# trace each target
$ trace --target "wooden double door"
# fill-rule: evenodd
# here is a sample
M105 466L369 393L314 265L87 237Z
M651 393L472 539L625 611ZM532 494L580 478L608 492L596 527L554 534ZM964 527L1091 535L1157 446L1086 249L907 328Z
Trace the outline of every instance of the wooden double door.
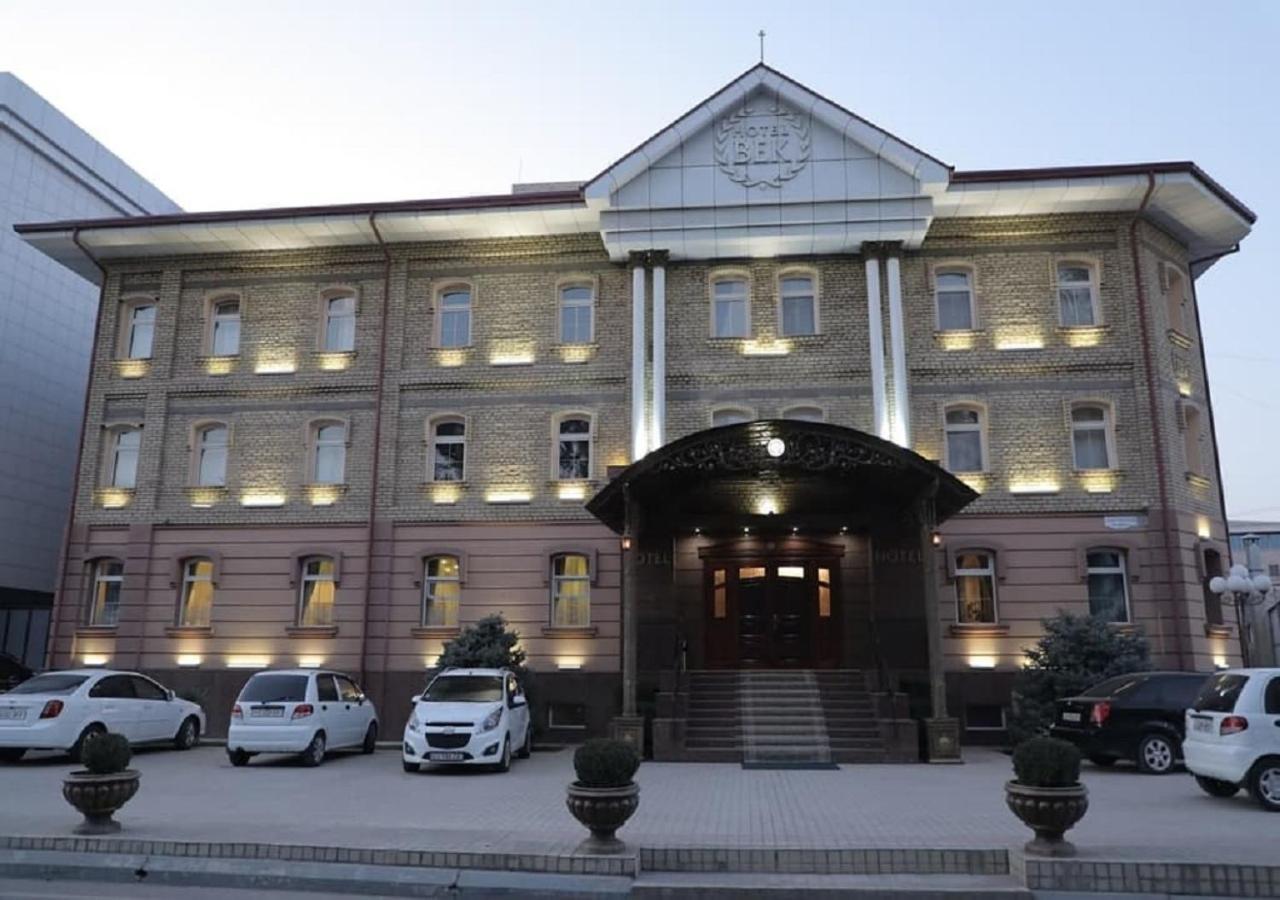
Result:
M706 562L707 663L709 667L746 668L812 668L838 665L840 647L836 623L835 560L710 560Z

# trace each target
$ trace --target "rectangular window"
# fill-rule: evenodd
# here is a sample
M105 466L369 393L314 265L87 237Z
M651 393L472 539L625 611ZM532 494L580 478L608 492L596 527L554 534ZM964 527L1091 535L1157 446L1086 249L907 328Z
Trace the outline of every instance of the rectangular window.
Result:
M460 482L464 480L465 470L466 426L462 420L438 421L433 428L433 440L431 480L441 482Z
M445 291L440 297L438 318L440 327L439 346L445 348L469 346L471 341L471 292L465 289Z
M590 623L590 579L588 557L580 554L565 554L554 557L552 565L552 599L551 624L555 627L587 627Z
M152 357L156 312L156 307L152 305L139 305L131 308L130 314L126 353L127 357L131 359L147 359Z
M345 459L346 439L345 426L339 423L331 423L318 426L315 431L313 484L343 484L345 479Z
M748 282L743 279L721 279L715 281L712 286L713 300L713 337L724 338L744 338L749 336L748 313Z
M118 614L123 577L123 564L115 560L103 560L96 563L93 568L93 591L90 604L88 624L92 626L114 626L118 624Z
M457 627L459 622L460 580L460 567L458 558L453 556L440 556L427 559L425 568L422 624L427 627Z
M326 321L324 350L334 352L348 352L354 350L356 313L356 299L352 294L329 298L326 305Z
M213 308L211 352L213 356L233 356L238 354L240 333L240 308L238 300L228 300L216 303Z
M1105 408L1098 406L1078 406L1072 409L1071 417L1074 463L1076 470L1096 470L1107 469L1111 467L1108 433L1108 414Z
M202 486L224 486L226 482L226 469L228 444L226 426L208 426L198 432L197 485Z
M584 480L590 478L591 466L591 425L589 420L581 418L570 418L562 421L559 426L558 463L558 478L562 480Z
M335 575L336 571L333 559L325 557L318 557L306 560L303 564L298 623L301 627L327 627L332 625L336 590Z
M936 295L938 326L940 331L969 330L974 328L971 278L968 272L960 271L950 271L936 273Z
M809 277L788 277L781 280L781 336L811 335L816 333L816 300L814 290L814 280Z
M983 471L985 466L981 414L977 409L966 407L947 410L945 414L945 430L947 461L947 466L950 471L959 473Z
M1129 621L1126 567L1124 554L1118 550L1100 549L1087 552L1087 577L1090 613L1108 622L1124 623Z
M1072 263L1058 265L1058 292L1061 324L1068 327L1081 326L1092 326L1097 324L1092 269L1086 265Z
M114 432L111 463L109 474L110 487L135 488L140 444L141 431L135 427Z
M562 343L570 344L577 343L590 343L593 338L593 290L590 286L577 285L560 288L560 339Z
M211 608L213 600L213 562L208 559L191 559L185 564L182 593L177 622L178 626L191 627L209 627L211 620Z
M957 598L957 622L969 624L991 624L996 622L994 556L990 553L978 551L966 551L957 555L955 562L955 582Z

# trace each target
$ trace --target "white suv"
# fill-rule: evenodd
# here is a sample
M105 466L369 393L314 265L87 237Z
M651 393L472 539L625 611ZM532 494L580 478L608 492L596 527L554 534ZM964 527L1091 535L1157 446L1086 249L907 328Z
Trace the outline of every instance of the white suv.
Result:
M300 754L304 766L318 766L328 750L359 747L365 754L374 753L378 730L378 720L374 705L348 676L333 671L300 669L263 671L254 674L242 689L233 708L226 745L228 757L234 766L244 766L257 753Z
M532 731L527 700L514 673L507 669L448 669L435 677L420 696L413 698L414 708L405 727L403 746L403 765L406 772L417 772L421 763L444 763L490 765L500 771L508 771L513 753L520 758L528 758L532 749Z
M1204 791L1215 797L1231 797L1245 785L1264 809L1280 813L1280 668L1227 669L1209 677L1186 716L1186 738L1183 749L1186 766Z

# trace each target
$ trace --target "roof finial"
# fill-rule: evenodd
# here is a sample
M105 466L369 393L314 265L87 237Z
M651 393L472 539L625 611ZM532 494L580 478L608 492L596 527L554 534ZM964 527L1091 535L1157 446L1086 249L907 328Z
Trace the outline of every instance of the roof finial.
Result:
M766 33L762 28L758 33L760 45L760 63L764 64L764 49Z

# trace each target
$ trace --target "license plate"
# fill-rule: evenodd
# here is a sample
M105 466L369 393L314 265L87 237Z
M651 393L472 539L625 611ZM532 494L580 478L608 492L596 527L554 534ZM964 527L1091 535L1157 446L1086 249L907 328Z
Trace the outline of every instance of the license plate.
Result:
M1197 732L1211 733L1213 722L1211 718L1193 717L1192 722L1193 730Z
M1066 722L1081 722L1081 713L1077 712L1062 712L1062 720Z
M26 716L26 708L11 708L0 708L0 719L5 720L23 720Z
M461 752L430 752L428 758L431 761L439 761L443 762L452 761L461 761L465 758L465 754Z
M259 717L282 718L284 714L284 707L260 707L251 709L251 717Z

